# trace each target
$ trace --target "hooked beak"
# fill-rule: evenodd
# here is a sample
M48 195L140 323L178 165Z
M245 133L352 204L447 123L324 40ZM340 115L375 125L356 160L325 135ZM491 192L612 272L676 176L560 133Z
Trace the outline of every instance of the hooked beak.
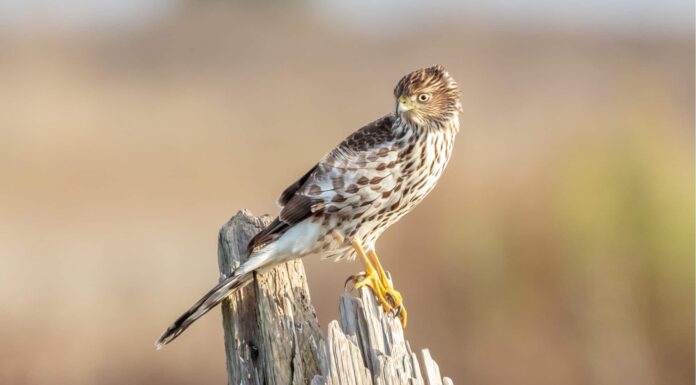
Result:
M405 96L401 96L398 100L397 108L397 112L401 113L412 110L414 107L411 103Z

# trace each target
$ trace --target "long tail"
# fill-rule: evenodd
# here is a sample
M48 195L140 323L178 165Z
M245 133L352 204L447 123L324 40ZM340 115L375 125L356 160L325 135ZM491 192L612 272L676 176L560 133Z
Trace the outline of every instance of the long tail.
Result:
M270 257L272 253L268 252L258 254L251 257L227 278L216 285L173 323L167 328L155 343L155 347L159 350L176 338L194 322L204 315L232 293L250 283L252 279L254 271L274 264Z
M161 349L167 344L176 338L194 322L216 306L225 298L251 281L252 274L248 273L241 275L232 275L215 286L165 330L155 343L157 350Z

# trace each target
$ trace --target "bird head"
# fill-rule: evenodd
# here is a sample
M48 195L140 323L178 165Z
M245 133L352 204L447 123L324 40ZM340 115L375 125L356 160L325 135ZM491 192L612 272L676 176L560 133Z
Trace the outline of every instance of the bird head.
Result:
M454 118L461 110L459 86L443 66L438 65L417 70L410 73L402 78L394 89L394 94L396 98L396 113L405 121L418 126L441 126L447 121Z

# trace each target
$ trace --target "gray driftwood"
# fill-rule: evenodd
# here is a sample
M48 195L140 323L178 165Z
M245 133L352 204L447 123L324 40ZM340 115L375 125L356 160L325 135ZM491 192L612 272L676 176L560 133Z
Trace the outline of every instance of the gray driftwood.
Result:
M421 353L421 364L405 339L399 320L383 313L368 288L360 289L358 299L347 293L340 297L339 321L330 321L326 338L322 335L315 311L311 304L302 262L298 259L283 264L264 272L256 274L252 283L223 302L222 307L228 375L228 384L311 385L409 384L436 385L452 384L451 380L440 375L439 369L426 348ZM271 220L269 216L255 217L245 210L239 212L220 230L218 255L221 274L227 275L246 258L245 250L249 240Z

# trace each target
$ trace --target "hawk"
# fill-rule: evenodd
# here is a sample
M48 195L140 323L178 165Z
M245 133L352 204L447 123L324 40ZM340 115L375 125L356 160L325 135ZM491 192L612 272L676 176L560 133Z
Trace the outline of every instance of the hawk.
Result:
M292 259L314 254L327 258L360 259L365 271L349 277L356 287L366 286L370 288L385 311L396 311L405 327L407 318L401 294L393 288L391 279L382 267L375 250L375 243L383 232L415 207L433 189L450 159L455 137L459 130L460 94L457 83L443 66L434 66L410 72L400 80L394 90L396 105L395 111L355 131L280 195L279 203L282 208L277 218L250 241L247 261L213 288L165 330L156 343L158 349L172 341L194 322L232 293L252 280L252 273Z

